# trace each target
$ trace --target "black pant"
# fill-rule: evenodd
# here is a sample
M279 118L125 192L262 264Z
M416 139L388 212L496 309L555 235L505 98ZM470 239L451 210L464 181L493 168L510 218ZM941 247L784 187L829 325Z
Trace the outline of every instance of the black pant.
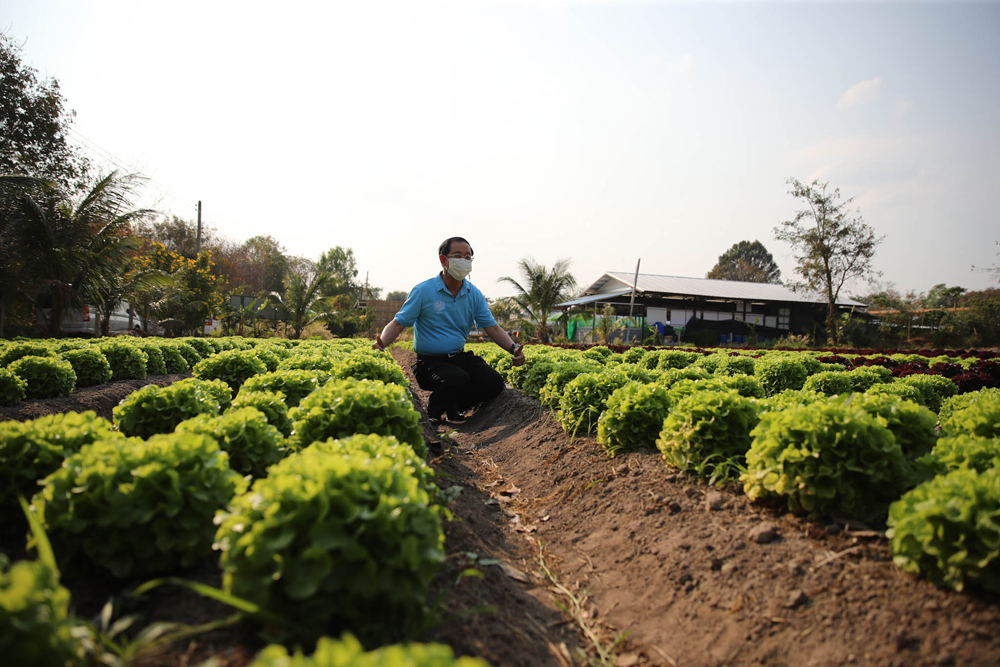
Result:
M421 389L432 392L427 405L428 416L438 418L447 410L465 411L476 405L496 397L502 392L505 382L501 375L471 351L466 351L450 357L442 356L417 355L417 361L412 367L415 378Z

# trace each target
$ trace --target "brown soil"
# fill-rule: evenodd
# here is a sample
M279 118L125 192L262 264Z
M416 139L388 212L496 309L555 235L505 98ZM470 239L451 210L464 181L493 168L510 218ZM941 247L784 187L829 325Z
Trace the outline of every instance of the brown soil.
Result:
M434 461L441 487L461 486L446 537L448 560L435 586L442 622L420 639L448 643L459 653L483 656L494 665L578 665L596 657L593 638L613 655L614 665L996 665L1000 656L1000 600L995 596L944 591L895 569L884 536L863 526L815 523L751 504L735 491L719 491L669 470L654 451L608 458L591 438L570 439L538 402L510 389L451 431L425 433L443 444ZM245 666L261 643L250 626L213 632L142 656L140 665L196 665L213 656L225 667ZM161 589L135 610L147 613L144 621L168 619L197 624L229 613L181 590ZM68 583L80 615L92 616L107 597L126 586L96 579ZM91 409L107 413L132 388L96 387L88 400L53 411ZM210 562L182 575L219 585L218 569ZM23 417L0 411L2 418L29 418L45 408L22 403ZM392 351L408 375L413 353ZM573 598L583 603L574 621L557 607L574 608ZM426 398L409 376L417 399ZM628 633L612 650L613 640Z

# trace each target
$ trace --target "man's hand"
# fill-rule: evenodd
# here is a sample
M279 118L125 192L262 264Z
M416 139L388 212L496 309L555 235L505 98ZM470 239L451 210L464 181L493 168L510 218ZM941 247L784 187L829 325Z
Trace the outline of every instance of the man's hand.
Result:
M385 347L382 342L380 334L377 334L374 343L373 341L372 349L376 351L384 351Z
M524 347L523 345L519 345L514 354L512 360L512 366L522 366L525 362Z

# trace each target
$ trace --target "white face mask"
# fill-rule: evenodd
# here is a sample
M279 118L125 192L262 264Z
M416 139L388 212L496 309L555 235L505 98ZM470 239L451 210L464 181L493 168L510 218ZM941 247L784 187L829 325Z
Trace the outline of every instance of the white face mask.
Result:
M472 260L461 258L448 258L448 263L447 272L455 279L461 281L472 271Z

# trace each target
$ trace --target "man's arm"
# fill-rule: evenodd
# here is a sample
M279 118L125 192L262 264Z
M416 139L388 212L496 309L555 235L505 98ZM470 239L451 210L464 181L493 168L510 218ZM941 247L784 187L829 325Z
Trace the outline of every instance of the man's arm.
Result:
M515 343L507 333L497 323L495 325L483 328L487 335L500 347L509 352ZM519 345L514 349L512 362L514 366L519 366L523 364L525 360L523 349L523 345Z
M372 347L376 350L383 350L391 345L396 339L406 328L394 319L384 327L381 333L377 335Z

